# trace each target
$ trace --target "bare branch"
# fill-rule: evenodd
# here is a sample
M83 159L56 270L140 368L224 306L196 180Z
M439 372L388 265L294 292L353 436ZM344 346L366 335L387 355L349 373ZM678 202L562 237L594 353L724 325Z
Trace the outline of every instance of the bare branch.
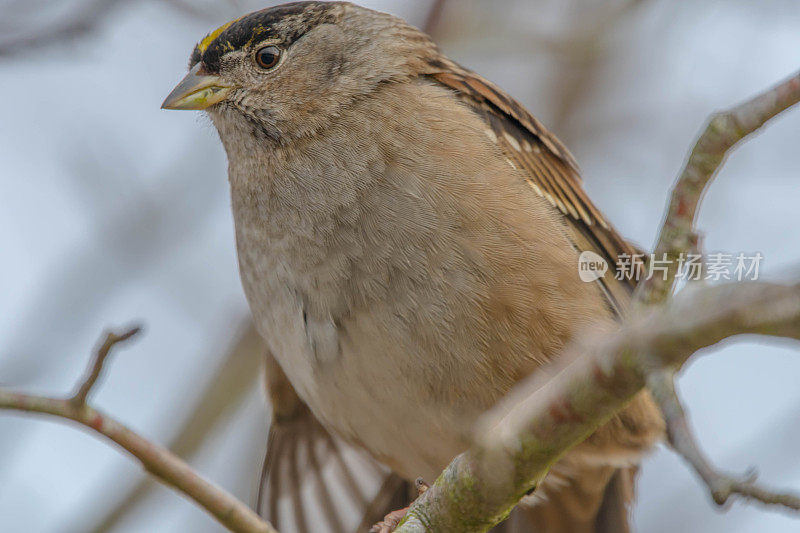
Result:
M446 0L433 0L432 4L423 27L423 31L429 35L433 36L439 26L446 2Z
M66 20L59 20L51 26L24 34L0 40L0 57L6 56L40 47L52 45L62 45L67 41L82 37L94 31L123 0L90 0L72 10L72 16ZM30 0L24 0L20 5L30 10L37 8L30 6Z
M787 287L757 283L741 283L701 289L658 308L639 307L637 316L625 323L617 333L582 343L574 343L557 358L561 365L552 371L538 372L521 383L477 424L473 446L450 464L434 485L417 499L396 531L403 533L437 530L484 532L507 516L522 496L536 485L564 452L587 437L645 386L648 380L659 385L653 375L679 368L694 352L737 334L749 333L800 338L800 284ZM682 174L675 185L655 253L667 254L671 267L664 279L654 276L639 287L636 300L645 304L664 303L674 287L678 254L695 250L699 245L693 228L700 199L730 149L779 113L800 101L800 73L728 112L715 115L696 144ZM672 403L661 388L662 405L676 443L713 490L716 498L724 500L733 493L795 509L796 498L788 495L773 494L756 487L751 480L740 481L714 473L691 438L679 403Z
M637 287L638 299L648 305L664 301L673 289L677 267L677 260L680 254L692 251L698 242L694 227L701 199L731 149L751 134L758 130L768 121L800 101L800 71L772 88L727 111L715 114L710 120L705 130L696 143L681 174L673 188L670 202L654 252L655 256L661 258L666 254L669 267L668 276L654 276Z
M19 21L14 20L19 17L9 17L2 29L14 29L12 36L0 39L0 57L13 55L38 48L50 46L62 46L67 42L87 36L96 30L118 6L131 1L127 0L88 0L72 8L70 16L62 18L42 28L33 28L28 31L19 31ZM163 3L188 16L205 21L212 21L218 19L218 15L189 1L183 0L162 0ZM6 8L9 12L22 13L36 13L44 7L31 0L19 0Z
M208 22L219 19L219 15L214 13L209 10L199 6L196 3L189 0L161 0L164 4L168 5L178 11L193 18Z
M229 530L242 533L278 533L271 525L263 520L247 506L220 487L202 477L185 462L168 450L147 440L109 416L87 405L86 400L102 369L103 364L114 345L130 338L138 332L140 328L133 328L120 335L109 333L98 350L86 378L73 396L66 399L53 398L19 393L0 388L0 409L46 414L76 422L113 441L135 457L147 471L164 484L171 486L197 503Z
M576 137L586 131L585 124L569 122L596 94L595 89L606 65L609 37L617 34L619 26L625 23L644 4L646 0L626 0L619 2L597 3L604 8L588 17L586 13L586 7L582 6L572 12L569 29L562 38L541 36L536 37L536 42L529 45L532 49L543 50L555 55L555 60L559 66L557 71L548 76L547 85L554 89L554 97L548 105L552 111L552 118L548 122L550 129L557 133L562 141L569 145L574 132Z
M232 412L240 407L261 377L261 365L264 353L263 343L250 319L241 324L233 342L221 360L222 365L213 372L214 379L196 395L197 400L180 423L171 431L175 436L165 447L186 461L195 456L213 430L230 418ZM80 508L66 520L76 528L84 531L103 532L115 531L152 492L157 481L151 476L145 476L131 487L106 509L100 510L87 518Z
M738 478L718 472L709 462L698 446L689 426L686 414L677 395L674 384L674 375L672 371L663 370L652 373L647 380L648 388L661 409L667 423L667 432L670 445L678 453L691 465L707 486L715 502L719 505L724 505L731 495L739 495L751 500L770 505L779 505L795 510L800 510L800 497L790 494L782 494L769 491L755 485L755 475Z
M472 448L455 459L433 486L424 491L410 509L397 532L438 530L483 531L501 521L528 490L544 477L552 464L570 447L582 441L649 382L667 419L672 446L689 461L711 490L715 500L722 504L734 493L766 503L800 509L797 496L774 494L756 487L751 479L738 480L716 472L696 445L672 383L672 371L698 350L740 333L782 336L800 339L800 285L786 286L752 283L707 288L678 298L663 307L643 311L614 334L571 345L559 359L562 365L550 374L539 373L524 381L478 423ZM729 152L737 144L782 111L800 101L800 73L732 110L714 116L697 142L674 189L655 253L668 256L670 269L666 278L653 277L639 288L637 299L647 305L665 301L673 289L678 255L698 247L694 225L701 198ZM42 413L72 420L107 437L135 456L152 475L193 499L232 531L274 533L274 529L233 496L198 475L185 462L167 450L148 441L85 403L113 346L137 333L137 327L120 335L108 334L77 392L67 400L22 394L0 389L0 409ZM0 55L88 33L118 0L86 3L103 6L59 29L0 43ZM445 0L435 0L425 28L432 33L440 19Z
M482 532L501 521L524 494L543 478L552 464L569 448L583 440L644 387L649 372L654 368L678 367L699 349L713 345L733 335L748 334L783 336L800 340L800 284L789 286L754 282L707 287L678 296L672 303L654 308L625 324L615 333L573 344L558 358L566 363L545 375L538 373L522 382L480 421L476 428L473 448L455 459L435 483L410 508L405 522L395 531L405 533L432 530Z
M704 193L732 148L775 116L800 101L800 72L774 87L726 112L715 114L696 144L682 173L673 189L671 200L656 248L656 257L669 259L669 274L663 278L653 277L639 287L638 301L650 305L662 302L670 295L675 283L677 259L682 253L699 251L698 237L694 229L700 202ZM756 486L752 478L738 479L715 470L700 449L689 427L686 415L674 388L674 371L669 369L655 369L648 377L648 386L664 417L671 447L691 465L709 489L715 502L722 506L733 493L766 504L779 505L800 511L800 498L794 495L773 493Z
M85 404L93 386L94 386L102 371L105 362L112 348L117 344L125 341L136 335L141 331L141 327L136 326L119 335L112 332L106 333L105 339L96 352L93 361L87 370L87 374L75 393L70 399L78 408Z

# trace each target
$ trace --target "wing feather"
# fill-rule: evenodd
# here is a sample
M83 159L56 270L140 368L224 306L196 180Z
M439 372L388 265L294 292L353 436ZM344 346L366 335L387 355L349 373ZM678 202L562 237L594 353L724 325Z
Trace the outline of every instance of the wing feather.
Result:
M523 107L491 82L440 55L429 62L430 70L425 73L435 81L453 90L461 100L483 118L487 125L487 136L497 144L514 167L523 171L532 189L562 213L572 229L574 247L580 251L593 250L609 262L610 274L600 280L611 306L619 313L636 281L628 279L621 281L615 279L618 258L623 254L634 255L638 251L619 235L593 203L583 189L577 164L565 146Z
M257 511L280 531L303 533L343 533L353 531L365 531L389 512L409 503L409 485L376 461L365 451L340 439L327 430L300 399L273 357L267 353L267 388L272 405L273 419L270 426L267 450L257 498Z
M267 384L273 407L273 418L258 501L260 511L281 529L305 532L310 524L315 532L340 533L359 523L358 530L378 521L385 513L408 504L410 485L373 460L365 451L350 445L328 432L298 397L273 358L268 355ZM523 173L532 190L561 212L572 231L573 246L579 251L592 250L606 258L613 273L620 254L636 254L636 249L619 236L583 190L576 162L564 145L523 107L491 82L441 56L429 60L430 69L425 75L450 89L486 122L486 136L497 144L512 165ZM634 282L617 281L613 275L598 280L610 307L622 314ZM513 519L494 531L528 530L515 528ZM303 489L312 485L310 495Z

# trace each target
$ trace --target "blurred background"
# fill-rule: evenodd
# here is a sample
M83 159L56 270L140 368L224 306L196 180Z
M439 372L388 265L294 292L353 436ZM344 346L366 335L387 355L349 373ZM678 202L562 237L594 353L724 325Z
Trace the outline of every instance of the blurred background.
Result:
M270 417L260 389L258 343L250 328L235 258L224 153L210 122L198 113L161 112L159 104L183 74L194 43L219 24L270 3L263 0L0 0L0 85L3 89L0 141L0 384L38 393L65 395L82 373L103 328L141 322L147 330L138 340L119 348L94 396L96 405L149 438L170 447L201 472L252 504ZM672 183L694 139L711 111L730 106L775 83L800 67L800 4L794 0L696 0L688 3L665 0L467 0L433 1L361 0L363 5L397 14L429 30L449 55L507 89L568 144L581 164L587 190L623 234L648 249L652 245ZM135 463L108 444L76 428L41 418L0 413L0 530L4 532L219 532L222 528L190 502L147 478ZM800 488L800 356L791 346L746 339L692 362L679 383L704 448L721 468L740 473L753 464L769 486ZM800 198L800 109L785 114L733 155L705 200L700 221L708 251L763 253L762 278L782 278L800 263L797 203ZM644 463L634 517L638 532L784 532L800 530L800 523L785 514L736 503L725 512L716 509L689 469L671 452L659 448Z

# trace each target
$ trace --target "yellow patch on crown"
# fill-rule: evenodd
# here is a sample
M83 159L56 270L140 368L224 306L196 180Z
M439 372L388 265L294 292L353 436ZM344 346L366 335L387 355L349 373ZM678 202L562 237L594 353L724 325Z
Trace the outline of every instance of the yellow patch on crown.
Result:
M249 46L253 44L254 40L260 35L266 32L267 30L263 25L259 25L259 26L254 27L252 31L253 33L252 37L249 39L245 46Z
M218 38L220 34L233 24L243 17L238 18L224 24L210 33L198 43L197 47L201 53L204 53L211 44Z

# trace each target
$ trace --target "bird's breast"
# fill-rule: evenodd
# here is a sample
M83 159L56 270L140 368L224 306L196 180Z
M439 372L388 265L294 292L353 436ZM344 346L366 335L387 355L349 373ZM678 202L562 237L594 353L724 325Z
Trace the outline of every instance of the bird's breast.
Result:
M253 153L229 164L241 278L258 328L295 389L320 420L346 438L356 440L408 477L434 476L458 453L475 418L520 379L556 353L577 328L607 316L600 293L577 277L577 257L556 214L531 189L485 135L485 126L442 88L387 86L386 90L403 92L392 101L416 101L395 110L363 101L324 134L289 147Z

